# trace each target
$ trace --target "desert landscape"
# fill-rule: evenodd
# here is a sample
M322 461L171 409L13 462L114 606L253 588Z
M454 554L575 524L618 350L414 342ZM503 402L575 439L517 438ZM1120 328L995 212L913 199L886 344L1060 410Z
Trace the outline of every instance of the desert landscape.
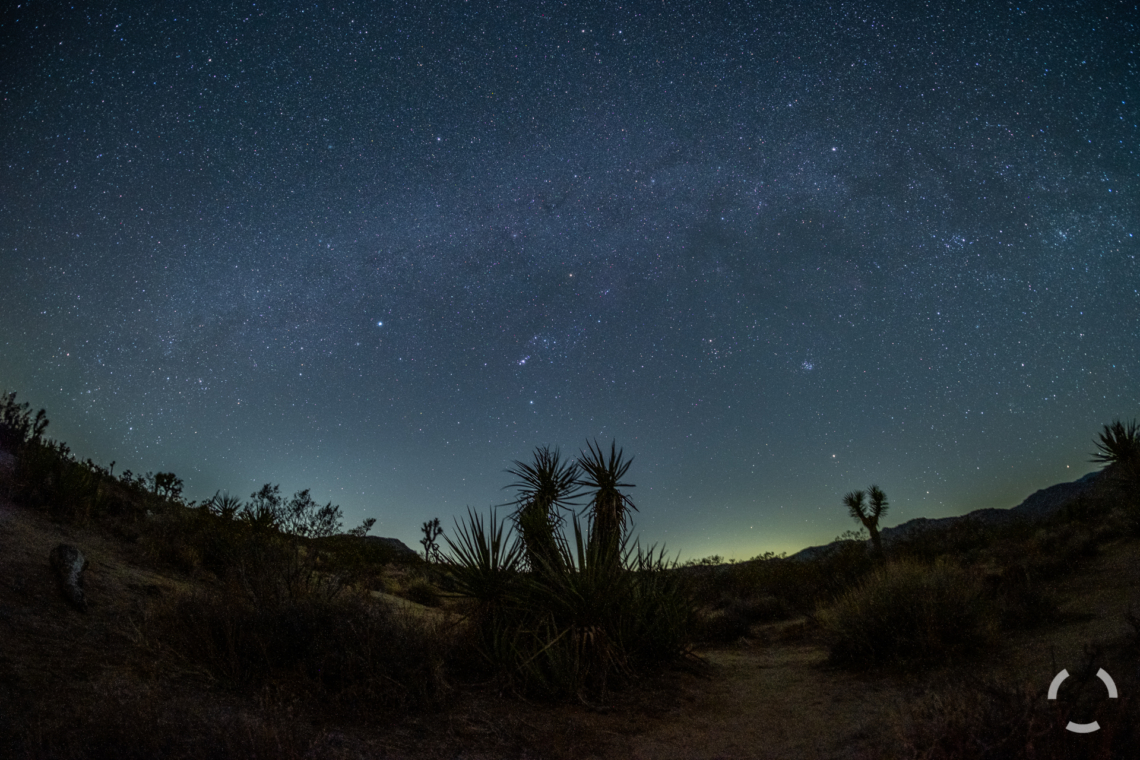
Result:
M1129 450L1136 428L1105 426L1100 454L1116 456L1098 476L1035 493L1025 517L961 519L885 533L881 557L863 532L792 558L768 555L735 564L708 560L678 565L629 543L627 530L608 541L593 513L585 525L533 520L551 482L568 485L581 471L539 450L533 464L516 463L521 497L515 519L474 515L429 562L397 542L364 539L365 529L341 533L335 516L306 498L275 501L270 487L243 503L221 496L204 505L184 504L172 474L134 478L75 460L11 394L5 396L0 483L0 737L7 757L584 758L775 758L1127 757L1138 744L1137 647L1140 624L1140 534ZM601 486L620 484L622 454L598 449L596 460L579 463ZM1054 700L1047 697L1051 682L1063 668L1070 674ZM1098 671L1109 673L1119 695L1109 699ZM1098 730L1079 734L1065 727L1096 720ZM605 606L612 597L622 602L620 615Z

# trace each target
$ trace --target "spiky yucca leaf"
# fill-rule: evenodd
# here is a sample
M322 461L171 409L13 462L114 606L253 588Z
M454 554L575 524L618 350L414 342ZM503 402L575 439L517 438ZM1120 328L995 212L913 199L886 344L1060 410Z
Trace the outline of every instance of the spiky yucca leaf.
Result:
M205 502L203 506L207 511L224 519L231 520L235 518L242 505L241 500L237 497L227 493L223 495L218 490L213 497Z
M851 517L865 523L868 517L865 508L865 494L861 489L847 493L843 498L844 505L848 507Z
M520 478L509 486L519 490L515 502L517 506L512 518L523 540L528 565L533 572L541 572L542 566L553 560L556 554L554 534L562 525L562 516L558 509L569 509L578 493L578 466L575 462L561 463L559 450L543 446L535 449L533 465L516 460L508 473Z
M871 517L876 521L887 513L889 505L884 491L876 485L871 485L868 490Z
M464 524L456 520L455 541L450 537L443 536L450 550L442 559L453 575L459 592L483 604L494 604L504 601L511 589L522 558L523 549L517 536L506 532L506 523L498 519L496 512L492 508L489 524L484 524L482 516L468 508L468 520Z
M1107 465L1122 464L1134 464L1140 461L1140 427L1135 419L1126 424L1116 419L1111 425L1105 425L1103 431L1098 435L1099 441L1095 443L1097 449L1091 461Z
M630 486L621 480L631 465L613 445L608 459L600 446L592 445L579 464L585 474L572 484L595 489L588 530L577 513L572 515L569 525L528 523L531 517L544 517L535 506L562 491L548 488L552 480L568 488L570 468L561 466L549 449L539 449L533 466L516 462L523 508L516 512L518 533L509 550L505 548L504 526L492 515L490 528L471 512L465 525L458 525L448 560L460 594L485 602L471 618L477 649L504 683L525 692L537 691L553 696L575 695L584 702L589 696L604 694L613 679L629 680L642 668L655 666L686 653L696 608L681 575L671 572L677 565L654 547L644 551L626 530L627 510L634 507L618 489ZM547 548L525 556L531 572L521 572L525 552L520 535L528 531L543 532L549 527Z
M616 450L616 442L611 442L611 451L607 461L600 444L588 441L588 453L582 452L578 461L584 475L579 481L580 485L593 492L587 509L590 517L590 543L596 543L609 564L616 564L619 560L620 546L627 531L630 510L638 511L631 500L618 489L636 487L620 481L630 469L633 459L623 460L623 450Z

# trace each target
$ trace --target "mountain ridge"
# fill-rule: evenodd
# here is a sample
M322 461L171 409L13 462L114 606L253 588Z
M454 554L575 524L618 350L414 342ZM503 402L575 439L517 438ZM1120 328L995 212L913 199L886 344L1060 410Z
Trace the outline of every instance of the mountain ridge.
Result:
M962 515L939 518L916 517L897 526L881 529L880 534L883 544L888 545L903 538L908 538L938 528L943 528L962 520L968 519L986 524L997 524L1019 519L1038 520L1048 517L1074 500L1091 492L1100 481L1104 471L1091 472L1074 481L1057 484L1034 492L1014 508L981 508ZM789 556L789 560L806 561L826 555L845 542L838 540L827 544L808 547Z

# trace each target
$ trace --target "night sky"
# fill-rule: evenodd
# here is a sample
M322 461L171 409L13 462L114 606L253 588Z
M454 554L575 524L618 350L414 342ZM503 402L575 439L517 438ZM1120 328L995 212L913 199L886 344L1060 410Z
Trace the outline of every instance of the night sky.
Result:
M454 517L510 499L508 467L545 443L576 455L590 439L625 448L640 538L688 557L799 550L856 527L841 504L844 492L878 483L892 502L885 524L1017 504L1032 491L1088 473L1094 437L1104 423L1140 415L1140 111L1140 11L1134 3L585 3L375 2L284 5L200 2L5 6L0 21L0 386L50 413L49 434L115 471L176 471L192 499L223 489L244 498L266 481L342 505L348 527L375 516L374 533L417 544L421 522L439 516L450 536Z

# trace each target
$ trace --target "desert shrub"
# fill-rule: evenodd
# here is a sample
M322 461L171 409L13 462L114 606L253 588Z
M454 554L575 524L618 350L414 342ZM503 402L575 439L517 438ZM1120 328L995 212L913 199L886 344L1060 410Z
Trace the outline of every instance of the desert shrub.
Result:
M932 760L955 760L959 758L1074 760L1133 757L1135 748L1140 745L1140 701L1118 681L1120 699L1104 699L1104 688L1096 678L1085 699L1047 701L1047 686L1010 683L991 678L981 680L956 676L949 682L927 690L923 696L903 707L882 739L883 757ZM1085 723L1093 714L1102 729L1090 734L1075 734L1064 729L1070 719ZM1075 688L1069 679L1064 692Z
M120 489L115 488L115 481L103 470L89 461L77 461L66 444L54 441L45 441L37 438L21 445L15 471L13 495L18 502L30 507L48 512L53 518L66 521L83 521L93 518L124 511Z
M149 510L160 511L181 503L178 491L169 489L161 496L144 477L132 477L129 471L118 477L89 459L81 461L75 457L66 443L51 440L35 435L19 446L11 490L13 499L26 506L46 512L55 519L68 522L82 522L90 519L111 517L137 521ZM172 473L159 474L176 479Z
M931 563L942 557L950 556L959 557L967 557L992 544L1002 528L981 522L967 517L953 522L946 526L929 529L891 542L890 547L890 555L897 559L908 558L918 562Z
M147 521L140 529L140 540L147 559L154 563L188 573L204 570L218 577L224 577L237 566L246 538L243 534L245 526L212 513L205 507L178 509L162 521Z
M312 539L310 545L326 552L330 562L329 569L335 571L339 570L350 571L359 567L381 567L388 564L402 564L406 563L421 564L422 560L416 555L407 555L379 542L345 534Z
M33 417L28 403L16 403L16 392L0 391L0 450L17 453L24 444L30 441L38 441L49 423L45 410L41 409Z
M743 562L712 567L695 562L676 570L684 577L694 598L708 600L716 611L727 610L726 616L716 615L718 628L730 620L742 636L747 625L756 622L771 622L814 613L818 605L828 603L861 581L878 564L866 542L866 534L851 531L839 538L840 543L819 556L809 559L794 558L768 553Z
M781 600L771 595L766 595L732 600L724 609L746 620L749 624L773 622L786 619L791 616Z
M1093 526L1101 524L1112 510L1114 501L1097 493L1081 495L1065 504L1053 517L1055 521L1066 523L1079 523L1084 525Z
M783 560L773 563L769 570L769 578L763 588L778 598L789 608L803 614L812 614L818 605L828 603L859 583L879 565L869 545L862 541L851 540L843 542L825 555L808 561Z
M27 760L94 760L104 758L119 760L199 760L203 758L279 758L283 760L297 760L319 756L314 752L337 734L315 728L303 714L297 699L289 699L268 691L240 706L220 706L216 698L205 700L189 698L183 689L146 684L114 676L95 684L72 684L61 694L42 694L20 705L19 721L6 728L0 723L0 751L6 757Z
M407 599L422 605L430 607L440 607L442 604L442 599L438 590L430 583L426 580L421 578L413 581L405 590L404 595Z
M741 614L739 608L730 606L723 609L708 611L698 617L693 634L695 640L707 644L726 644L736 642L750 634L751 623L746 616Z
M1058 608L1055 596L1045 585L1036 581L1030 571L1023 566L1013 566L1005 569L996 575L988 576L989 596L993 601L1002 627L1006 629L1030 629L1056 620Z
M252 689L268 683L291 684L297 691L315 691L347 700L363 700L375 705L407 708L434 704L447 693L442 667L448 652L448 636L440 626L420 618L401 614L357 596L335 600L296 600L272 607L259 606L237 594L216 591L185 596L160 604L147 618L145 635L149 645L163 648L234 686Z
M846 593L831 607L821 612L818 618L829 640L831 660L837 664L864 666L893 661L910 664L926 665L938 663L976 651L992 641L998 625L997 615L986 598L982 582L946 561L930 566L906 561L892 563L875 571L858 587Z
M191 574L203 570L240 588L247 598L263 606L276 606L288 601L315 597L331 599L368 573L377 574L378 566L368 561L370 557L385 558L388 552L363 546L357 537L327 535L339 528L339 507L318 505L304 490L287 501L281 498L277 488L267 484L244 505L234 498L216 496L198 508L175 505L158 519L145 525L141 542L150 560Z
M363 571L359 565L353 567L355 574L333 571L327 559L335 553L317 548L300 537L283 533L266 525L221 516L204 507L175 509L161 520L151 521L142 526L140 542L145 556L150 562L192 575L201 572L230 583L251 601L263 606L276 606L290 601L311 598L332 599L348 587Z
M711 608L704 610L698 619L694 635L696 640L708 643L730 643L750 635L753 624L773 622L788 619L792 615L782 601L771 595L763 595L743 598L727 596L722 596L718 603Z
M50 441L46 442L36 441L21 446L15 472L15 497L21 504L38 509L50 508L61 512L65 503L72 512L83 513L89 509L94 498L94 489L85 483L81 473L71 472L76 465L67 446Z
M1004 556L1006 565L1020 565L1027 568L1037 577L1043 579L1055 579L1074 571L1082 560L1095 556L1099 550L1099 541L1088 528L1079 524L1069 525L1054 522L1038 527L1020 546L1010 545L1005 547Z

